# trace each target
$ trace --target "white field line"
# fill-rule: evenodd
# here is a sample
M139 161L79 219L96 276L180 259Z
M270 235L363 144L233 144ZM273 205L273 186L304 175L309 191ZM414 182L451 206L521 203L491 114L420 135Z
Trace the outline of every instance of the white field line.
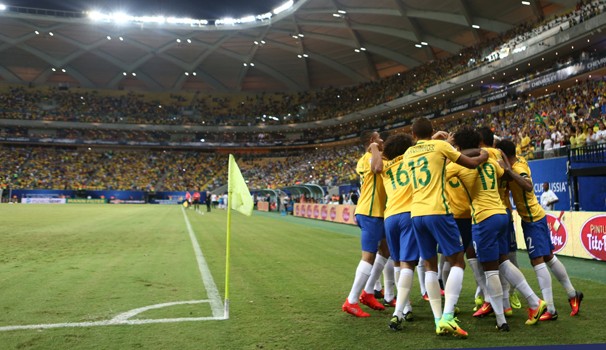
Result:
M134 325L158 323L169 323L198 321L217 320L225 320L224 308L217 288L212 277L190 223L183 208L181 208L192 243L202 278L203 283L210 299L172 302L157 304L134 309L120 314L111 319L107 320L86 322L76 322L45 324L20 325L6 326L0 327L0 332L5 331L36 329L69 328L78 327L89 327L119 325ZM199 304L202 303L210 303L211 309L213 313L213 317L196 317L176 318L154 319L129 319L135 316L146 311L156 309L178 305L193 304Z
M213 313L213 317L219 318L220 317L225 317L224 312L224 307L216 285L202 253L202 251L192 228L186 213L183 207L181 207L192 244L196 257L204 286L210 300L211 309Z

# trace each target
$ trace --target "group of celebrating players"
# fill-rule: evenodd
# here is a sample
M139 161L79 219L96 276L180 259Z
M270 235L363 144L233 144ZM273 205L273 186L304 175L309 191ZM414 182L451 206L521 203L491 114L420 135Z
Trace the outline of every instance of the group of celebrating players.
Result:
M384 143L378 132L366 131L361 134L367 152L359 159L356 170L361 180L361 193L355 213L361 232L362 257L357 267L351 291L342 307L343 311L358 317L370 317L369 313L362 310L359 302L377 310L383 310L385 305L396 307L388 325L395 331L402 330L402 320L412 321L412 308L409 301L414 269L418 264L421 288L425 290L435 321L436 335L450 334L467 339L468 333L459 326L455 313L462 287L466 257L485 301L472 316L481 317L493 313L496 317L496 330L505 332L510 330L505 317L511 315L510 290L516 290L526 299L528 307L527 325L534 325L541 321L555 320L559 317L554 304L550 270L565 289L572 309L571 316L578 314L583 295L571 283L565 267L553 254L553 246L544 211L534 195L530 169L525 159L517 156L515 144L505 139L494 144L494 135L489 128L473 129L465 128L453 134L442 131L434 132L431 121L421 117L412 124L412 136L404 133L392 134ZM515 255L517 248L511 211L510 192L520 217L529 257L537 277L542 299L536 295L517 266ZM393 259L394 274L385 274L384 305L374 296L375 283ZM443 291L438 274L438 253L445 257L448 274L441 276L444 283ZM395 283L397 299L393 290Z

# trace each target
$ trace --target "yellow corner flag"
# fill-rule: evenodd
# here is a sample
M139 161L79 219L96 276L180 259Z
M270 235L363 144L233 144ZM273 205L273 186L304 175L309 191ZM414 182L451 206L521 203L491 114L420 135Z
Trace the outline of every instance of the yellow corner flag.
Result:
M233 156L230 153L229 157L228 180L228 193L232 197L227 199L230 208L238 211L243 214L248 216L252 215L254 205L253 200L245 181Z
M224 315L225 319L229 319L229 283L230 261L231 220L231 209L236 210L245 215L250 216L252 215L254 204L252 197L233 155L229 154L228 175L228 194L227 217L226 258L225 287L225 296Z

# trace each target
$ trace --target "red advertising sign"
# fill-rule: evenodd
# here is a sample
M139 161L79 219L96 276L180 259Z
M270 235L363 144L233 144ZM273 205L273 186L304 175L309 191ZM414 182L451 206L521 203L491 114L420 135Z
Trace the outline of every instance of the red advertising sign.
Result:
M326 220L328 216L328 210L326 205L322 205L321 208L321 218L322 220Z
M581 241L586 251L593 257L606 262L606 215L598 215L600 216L595 216L585 222L582 227L581 232Z
M557 253L561 251L565 246L568 240L568 233L565 226L561 220L562 217L565 212L561 211L558 218L553 215L546 213L546 218L549 229L550 230L551 240L554 246L554 250L553 253Z
M335 206L331 206L330 211L330 220L333 221L336 219L337 214L337 210Z

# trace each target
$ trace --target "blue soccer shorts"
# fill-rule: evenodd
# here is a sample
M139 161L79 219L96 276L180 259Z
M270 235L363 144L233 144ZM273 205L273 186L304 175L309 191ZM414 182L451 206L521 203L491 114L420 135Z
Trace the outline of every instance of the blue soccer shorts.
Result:
M547 256L551 254L554 249L551 239L551 235L548 227L546 217L541 218L543 219L530 223L526 222L522 220L522 227L529 257L533 259L543 256Z
M419 260L419 251L416 239L413 232L412 223L410 212L405 212L390 216L385 219L385 230L386 238L391 256L394 261L406 262L410 262Z
M381 240L385 238L384 221L382 217L374 217L358 214L356 214L357 225L361 228L361 241L362 251L373 253L377 253L379 244Z
M509 250L508 223L508 218L507 214L496 214L476 224L472 225L472 236L474 249L479 262L483 263L487 262L498 261L500 256L508 254Z
M420 255L423 259L428 260L437 255L435 246L439 245L442 253L446 256L451 256L464 250L462 240L456 223L452 215L427 215L425 216L417 216L412 218L413 224L413 231L419 247Z

